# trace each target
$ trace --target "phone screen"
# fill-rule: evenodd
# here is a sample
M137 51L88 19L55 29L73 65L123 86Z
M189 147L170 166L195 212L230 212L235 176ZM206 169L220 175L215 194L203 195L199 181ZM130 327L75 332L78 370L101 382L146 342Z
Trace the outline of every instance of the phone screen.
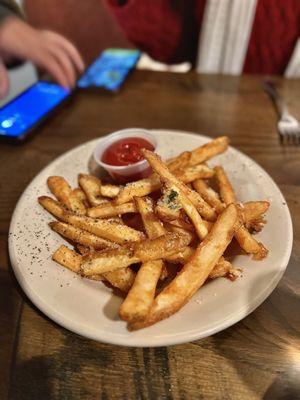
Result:
M0 109L0 135L4 136L17 138L24 135L31 128L42 118L46 115L60 103L70 95L70 91L56 84L39 81L16 98Z
M130 71L134 68L140 57L141 52L137 50L112 48L104 51L88 68L82 77L78 81L78 88L97 87L102 87L108 90L113 91L119 89Z

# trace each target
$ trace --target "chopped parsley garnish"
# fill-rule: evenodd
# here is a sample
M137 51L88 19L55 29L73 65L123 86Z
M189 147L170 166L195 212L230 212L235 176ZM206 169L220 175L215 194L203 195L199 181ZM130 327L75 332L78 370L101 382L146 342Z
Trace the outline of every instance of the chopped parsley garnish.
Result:
M178 194L175 190L172 189L170 192L169 196L168 194L166 201L168 205L169 204L172 202L177 198Z

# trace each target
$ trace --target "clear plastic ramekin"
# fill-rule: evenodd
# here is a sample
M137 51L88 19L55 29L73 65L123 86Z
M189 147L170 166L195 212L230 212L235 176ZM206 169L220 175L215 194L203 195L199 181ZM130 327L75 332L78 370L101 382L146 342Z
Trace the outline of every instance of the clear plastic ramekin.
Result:
M103 162L102 159L103 154L107 148L120 139L138 137L142 138L146 140L153 145L155 151L157 149L158 143L156 137L150 132L144 129L138 128L130 128L128 129L120 130L109 135L99 141L94 150L93 155L95 162L107 171L112 178L118 182L123 184L129 182L144 178L149 176L152 172L151 168L146 160L142 160L132 164L124 166L114 166Z

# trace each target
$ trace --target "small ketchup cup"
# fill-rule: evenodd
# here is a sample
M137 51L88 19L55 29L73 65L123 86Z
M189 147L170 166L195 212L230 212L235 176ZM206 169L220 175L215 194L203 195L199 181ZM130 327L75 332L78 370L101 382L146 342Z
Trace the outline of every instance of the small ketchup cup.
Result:
M95 162L106 170L113 179L122 184L144 178L148 177L152 171L146 159L144 159L128 165L113 165L103 162L103 156L106 150L115 143L122 139L131 138L140 138L145 140L153 146L155 151L157 148L157 139L152 133L144 129L136 128L129 128L131 129L126 129L115 132L107 136L103 139L99 141L94 150L93 155Z

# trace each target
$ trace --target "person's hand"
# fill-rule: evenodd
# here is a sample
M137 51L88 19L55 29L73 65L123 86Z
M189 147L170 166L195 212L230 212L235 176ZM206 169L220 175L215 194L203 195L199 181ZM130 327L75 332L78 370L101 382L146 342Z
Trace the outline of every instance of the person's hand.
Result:
M59 34L49 31L39 30L32 27L17 17L8 17L0 27L0 97L6 96L9 86L9 81L4 61L14 58L31 61L48 72L59 84L67 88L74 87L76 80L76 75L84 71L84 63L78 51L72 43Z

